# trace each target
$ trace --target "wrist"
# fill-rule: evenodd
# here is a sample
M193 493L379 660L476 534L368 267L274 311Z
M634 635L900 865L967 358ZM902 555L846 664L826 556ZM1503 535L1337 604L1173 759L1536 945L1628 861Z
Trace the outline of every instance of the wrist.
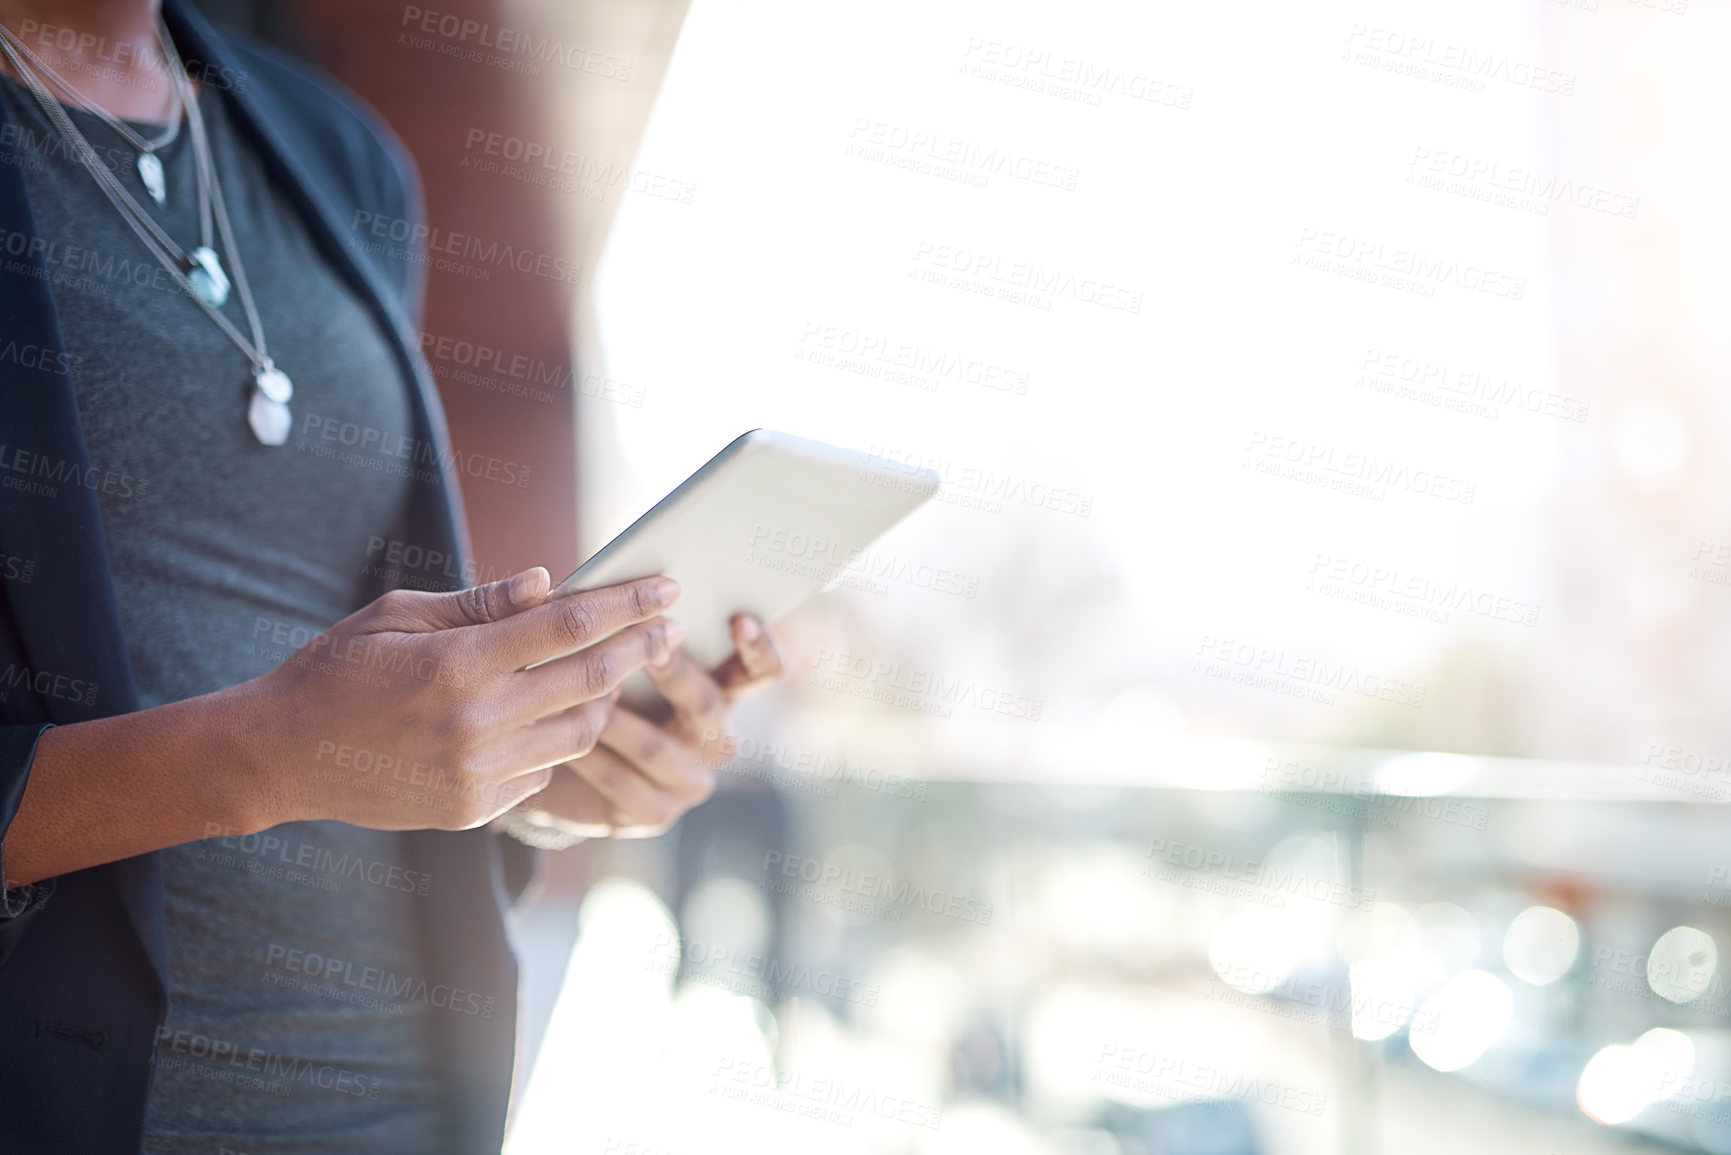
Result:
M210 746L201 764L212 768L208 786L212 806L222 817L223 824L243 834L257 833L274 826L308 817L296 801L300 796L285 768L284 745L277 730L282 711L266 675L211 695L217 714L210 735Z

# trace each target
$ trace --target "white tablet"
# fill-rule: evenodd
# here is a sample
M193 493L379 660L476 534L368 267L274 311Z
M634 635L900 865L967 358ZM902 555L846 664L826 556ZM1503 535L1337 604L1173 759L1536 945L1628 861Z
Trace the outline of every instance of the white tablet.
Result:
M681 583L681 595L669 614L685 627L684 647L696 662L713 669L734 652L729 623L735 613L751 613L771 625L833 580L877 538L937 492L940 477L932 470L766 429L754 429L737 438L553 589L553 597L613 585L647 576L666 575Z

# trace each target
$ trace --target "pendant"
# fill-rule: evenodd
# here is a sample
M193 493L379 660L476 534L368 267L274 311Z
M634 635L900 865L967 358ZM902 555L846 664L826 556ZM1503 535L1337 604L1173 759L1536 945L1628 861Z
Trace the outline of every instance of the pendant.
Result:
M291 430L292 416L288 406L271 400L260 390L255 389L249 403L248 422L257 440L266 446L280 446L286 444Z
M272 401L286 406L293 396L293 387L291 379L267 359L254 376L259 390Z
M289 377L267 360L255 373L255 387L249 403L248 423L260 443L269 446L280 446L286 443L292 427L292 416L287 404L293 395L293 386Z
M146 190L159 206L164 205L166 200L166 188L164 170L160 160L153 152L142 152L137 159L137 168L143 184Z
M230 282L215 252L208 247L200 246L195 248L188 254L186 276L197 296L212 308L220 308L228 298L230 290Z

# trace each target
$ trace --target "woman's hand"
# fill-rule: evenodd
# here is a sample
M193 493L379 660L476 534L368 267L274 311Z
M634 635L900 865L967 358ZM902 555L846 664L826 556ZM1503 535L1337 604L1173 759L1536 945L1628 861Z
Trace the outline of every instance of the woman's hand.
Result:
M557 766L588 754L607 726L618 684L628 673L677 648L681 629L659 615L677 598L678 584L659 577L550 601L548 573L537 567L509 580L454 593L391 592L328 629L277 669L238 686L140 711L54 727L40 734L25 791L5 836L5 886L17 886L215 835L254 833L291 820L332 819L384 829L477 827L547 784Z
M594 751L557 770L548 785L527 804L539 822L553 821L555 828L591 836L646 837L664 832L689 809L707 799L714 790L716 770L732 758L734 742L726 722L731 701L779 676L783 666L773 638L757 619L741 614L730 623L737 652L714 671L703 671L680 650L646 666L647 674L671 707L670 717L658 725L626 709L614 710Z
M682 627L659 616L678 596L672 579L654 578L548 601L548 572L538 567L510 579L454 593L390 592L328 629L275 670L246 685L259 732L273 752L265 778L268 825L290 820L333 819L380 829L461 829L481 825L547 785L553 768L589 753L608 724L617 685L632 671L676 652ZM528 667L579 647L585 648L532 669Z

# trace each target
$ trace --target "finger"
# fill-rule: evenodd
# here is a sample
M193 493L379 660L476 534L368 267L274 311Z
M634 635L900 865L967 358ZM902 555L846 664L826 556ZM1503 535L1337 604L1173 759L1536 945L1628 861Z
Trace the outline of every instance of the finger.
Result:
M573 763L573 770L594 788L608 804L610 827L624 827L659 824L672 821L682 809L673 797L659 789L620 756L604 747L597 747L590 755Z
M540 605L484 627L491 658L501 669L516 670L570 654L599 641L627 626L655 617L673 604L679 594L679 583L667 578L651 577L597 590L548 598Z
M526 722L562 712L579 703L603 697L615 690L628 675L662 656L675 652L683 634L683 626L669 619L657 618L628 627L578 652L515 674L507 687L510 717Z
M736 651L713 672L712 676L729 700L734 700L746 692L780 676L783 671L783 661L772 634L755 616L738 613L730 624Z
M617 754L655 784L660 789L692 804L713 792L716 767L725 763L731 756L731 737L723 730L713 731L689 743L627 709L614 710L601 732L598 747Z
M727 702L721 688L707 671L698 666L682 651L675 650L661 664L651 662L644 668L652 683L673 709L676 722L689 733L700 734L707 729L719 729L724 725Z
M553 766L583 757L593 749L607 723L615 700L608 695L523 726L502 744L498 757L500 765L512 774Z
M426 632L492 623L516 615L543 602L550 589L550 576L545 568L536 566L506 579L447 593L406 590L391 591L374 603L374 612L367 621L366 632Z
M532 799L529 806L558 820L560 828L589 837L608 837L619 824L614 817L611 803L571 766L554 768L549 785Z

